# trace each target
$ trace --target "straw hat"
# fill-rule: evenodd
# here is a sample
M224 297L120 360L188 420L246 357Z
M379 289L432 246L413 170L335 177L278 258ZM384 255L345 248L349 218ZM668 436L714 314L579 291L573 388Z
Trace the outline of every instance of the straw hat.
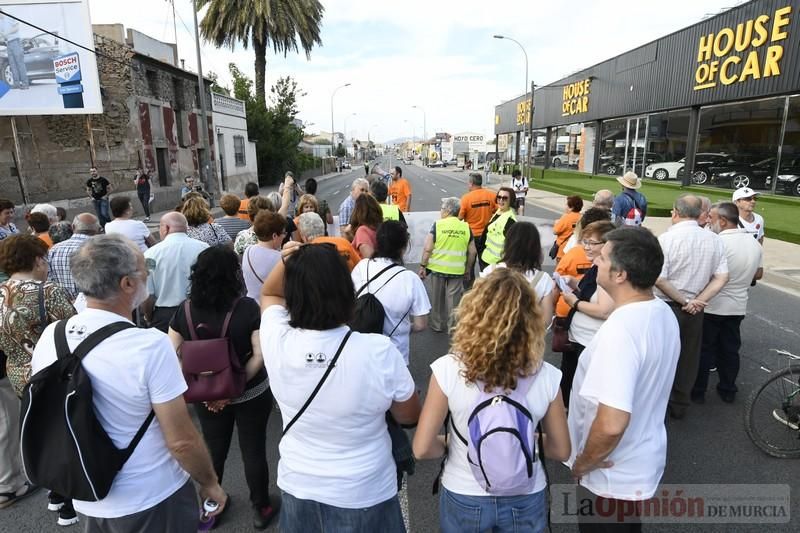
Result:
M641 186L641 180L633 171L627 171L623 176L615 178L623 187L631 189L639 189Z

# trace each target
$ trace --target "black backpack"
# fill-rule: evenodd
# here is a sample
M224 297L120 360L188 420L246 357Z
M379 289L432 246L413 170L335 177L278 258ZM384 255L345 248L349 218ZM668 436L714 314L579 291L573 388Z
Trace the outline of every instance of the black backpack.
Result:
M383 334L383 326L386 316L383 306L375 294L382 289L395 277L407 269L399 265L392 264L379 271L373 278L369 278L368 270L369 262L367 264L367 281L356 293L356 304L354 313L354 317L349 324L354 331L362 333L372 333ZM373 293L368 292L362 295L361 294L370 284L388 270L397 267L397 271L377 290ZM401 319L388 336L391 337L394 332L408 313L408 311Z
M122 321L109 324L92 333L77 346L74 352L70 352L65 335L66 320L61 320L55 325L54 338L58 360L34 375L24 389L22 401L20 445L26 477L34 484L45 487L66 497L86 501L99 501L106 497L116 476L144 435L154 416L152 410L128 446L122 450L117 449L97 418L92 399L93 391L90 377L82 365L82 359L102 341L122 330L135 327L132 323Z

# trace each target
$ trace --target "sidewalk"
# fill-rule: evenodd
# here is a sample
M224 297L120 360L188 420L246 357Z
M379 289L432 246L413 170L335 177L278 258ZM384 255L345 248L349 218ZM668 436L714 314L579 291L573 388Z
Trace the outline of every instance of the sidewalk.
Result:
M800 245L770 238L764 238L764 254L763 258L764 276L760 283L796 296L800 296L800 250ZM535 180L529 190L526 201L532 205L552 211L559 216L564 212L566 196L555 193L535 189ZM671 226L671 220L666 217L647 217L642 225L650 229L657 237ZM502 185L510 185L510 176L496 174L492 174L489 187L496 190Z

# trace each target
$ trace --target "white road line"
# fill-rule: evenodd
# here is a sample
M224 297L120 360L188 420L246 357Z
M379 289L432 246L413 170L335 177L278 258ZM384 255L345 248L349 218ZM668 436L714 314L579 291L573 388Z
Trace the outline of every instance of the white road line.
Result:
M336 195L339 194L340 190L337 190L333 192L332 195Z
M449 192L445 189L443 188L442 188L440 188L441 191L445 193Z

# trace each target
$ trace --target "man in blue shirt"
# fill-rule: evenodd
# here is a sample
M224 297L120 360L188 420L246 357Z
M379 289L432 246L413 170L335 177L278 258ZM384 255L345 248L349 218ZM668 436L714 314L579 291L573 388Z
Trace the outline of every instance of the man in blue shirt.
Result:
M612 220L618 226L624 225L629 226L640 226L644 221L647 211L647 201L644 195L636 190L641 187L641 180L633 171L628 171L622 176L616 179L622 186L623 192L615 198L612 208Z
M189 278L192 266L196 261L199 254L209 246L205 243L191 238L186 234L188 224L186 218L179 212L169 212L161 217L159 229L161 242L145 251L145 263L148 270L147 288L150 296L143 306L143 311L151 326L166 333L171 319L176 309L187 297L190 282Z

